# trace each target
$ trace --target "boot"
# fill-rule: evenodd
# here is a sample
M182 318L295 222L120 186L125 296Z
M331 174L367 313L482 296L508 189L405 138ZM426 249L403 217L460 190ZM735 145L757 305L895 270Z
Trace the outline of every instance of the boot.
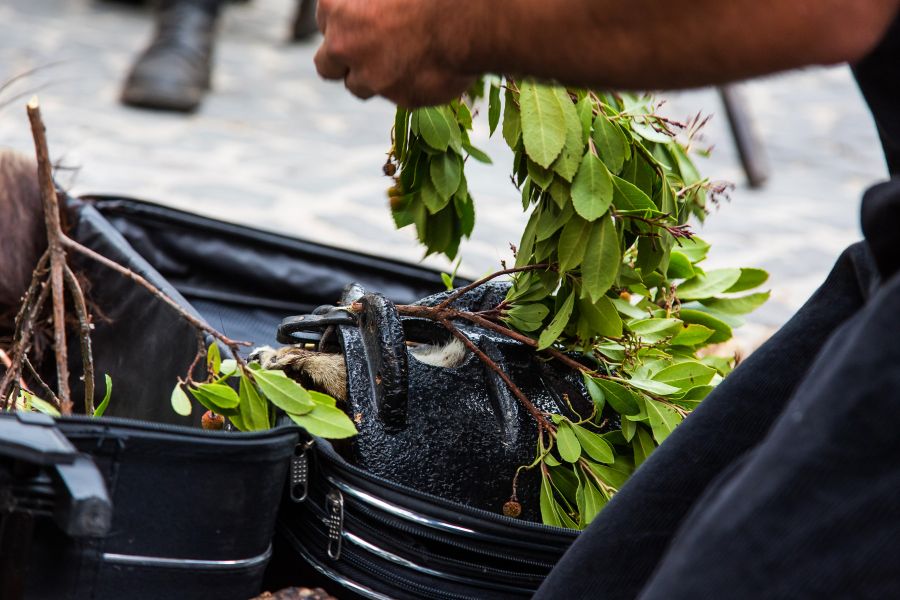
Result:
M296 42L303 41L313 36L318 30L316 18L317 0L298 0L297 10L292 25L290 37L291 41Z
M216 25L220 8L218 0L163 0L158 7L156 33L149 46L138 58L126 80L121 99L124 104L140 107L187 112L195 110L210 87L213 49Z

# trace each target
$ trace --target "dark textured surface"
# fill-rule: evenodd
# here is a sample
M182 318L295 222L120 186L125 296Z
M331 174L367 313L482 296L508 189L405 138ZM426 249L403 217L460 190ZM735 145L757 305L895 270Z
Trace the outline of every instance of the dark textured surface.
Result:
M409 354L402 340L392 339L381 351L388 356L401 347L403 357L388 357L389 361L405 362L408 366L408 392L404 427L398 427L396 411L386 421L379 409L377 386L372 385L378 374L370 368L369 356L376 350L357 326L342 326L340 331L348 368L349 412L356 419L360 433L353 441L352 460L374 474L424 492L497 513L510 496L512 477L519 466L530 463L536 452L537 424L496 373L470 352L461 366L441 369L421 362ZM540 410L552 413L569 412L563 396L567 395L575 408L589 415L590 405L579 376L567 369L546 365L528 346L460 321L455 325L511 376L524 393ZM473 310L492 308L505 296L506 285L489 285L466 295L453 306ZM431 321L404 318L402 330L411 341L430 342L448 340L449 333ZM537 479L529 474L521 479L518 495L523 505L523 519L539 520ZM422 300L423 304L437 304L447 295L441 294ZM388 316L383 326L390 328ZM396 332L399 322L391 328Z

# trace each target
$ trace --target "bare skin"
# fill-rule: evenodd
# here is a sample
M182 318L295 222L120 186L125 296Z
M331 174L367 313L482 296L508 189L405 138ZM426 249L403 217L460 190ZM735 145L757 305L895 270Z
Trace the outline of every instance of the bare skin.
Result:
M863 57L877 44L900 7L900 0L557 0L319 0L318 21L325 38L315 58L318 71L325 79L344 80L349 90L364 99L378 94L406 107L443 103L461 94L476 76L486 72L535 76L583 86L628 89L682 88L720 83L809 65L853 62Z

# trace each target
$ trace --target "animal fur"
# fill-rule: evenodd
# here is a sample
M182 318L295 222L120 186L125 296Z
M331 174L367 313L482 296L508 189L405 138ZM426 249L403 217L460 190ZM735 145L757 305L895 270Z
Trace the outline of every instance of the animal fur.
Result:
M251 353L250 360L257 360L263 368L284 370L287 375L308 388L325 393L344 403L347 399L347 372L344 356L340 354L315 352L299 346L287 346L277 349L266 346L258 348ZM453 339L447 343L442 345L420 344L410 345L410 353L416 360L429 365L442 368L450 368L460 366L467 358L467 350L460 341Z
M0 149L0 331L12 329L12 320L30 281L34 267L47 246L43 212L37 177L37 167L34 161L20 154L7 150Z

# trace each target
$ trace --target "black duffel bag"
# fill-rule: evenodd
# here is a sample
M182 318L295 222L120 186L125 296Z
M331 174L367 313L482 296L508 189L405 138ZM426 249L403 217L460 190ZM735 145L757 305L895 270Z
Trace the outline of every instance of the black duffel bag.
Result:
M206 433L177 427L198 422L199 414L184 419L173 412L167 399L177 376L183 375L196 350L196 334L171 309L134 284L95 264L79 262L80 269L94 282L90 294L102 313L94 337L96 369L112 376L115 387L107 415L129 419L63 419L56 422L78 451L94 458L112 505L112 527L105 536L79 537L64 533L59 521L36 520L33 558L29 560L29 597L114 598L244 598L259 589L311 584L318 575L338 597L489 598L529 596L574 538L576 533L502 516L402 486L352 465L321 440L296 440L297 430L290 426L256 434ZM398 303L411 303L442 288L438 274L431 270L234 225L135 200L93 197L69 201L77 216L74 238L140 273L229 336L259 345L275 343L275 333L284 315L310 312L339 298L350 281ZM37 584L55 580L62 558L44 558L52 548L69 548L65 562L80 573L79 585L58 596L39 594ZM286 473L290 481L282 499L272 560L264 580L255 569L266 562L269 539L277 503L271 497L283 487ZM147 545L106 546L114 540L145 540L137 532L148 533ZM120 487L117 477L128 470L138 483ZM138 566L134 557L155 559L158 570ZM80 373L76 349L72 348L74 381ZM216 583L207 583L205 566Z

